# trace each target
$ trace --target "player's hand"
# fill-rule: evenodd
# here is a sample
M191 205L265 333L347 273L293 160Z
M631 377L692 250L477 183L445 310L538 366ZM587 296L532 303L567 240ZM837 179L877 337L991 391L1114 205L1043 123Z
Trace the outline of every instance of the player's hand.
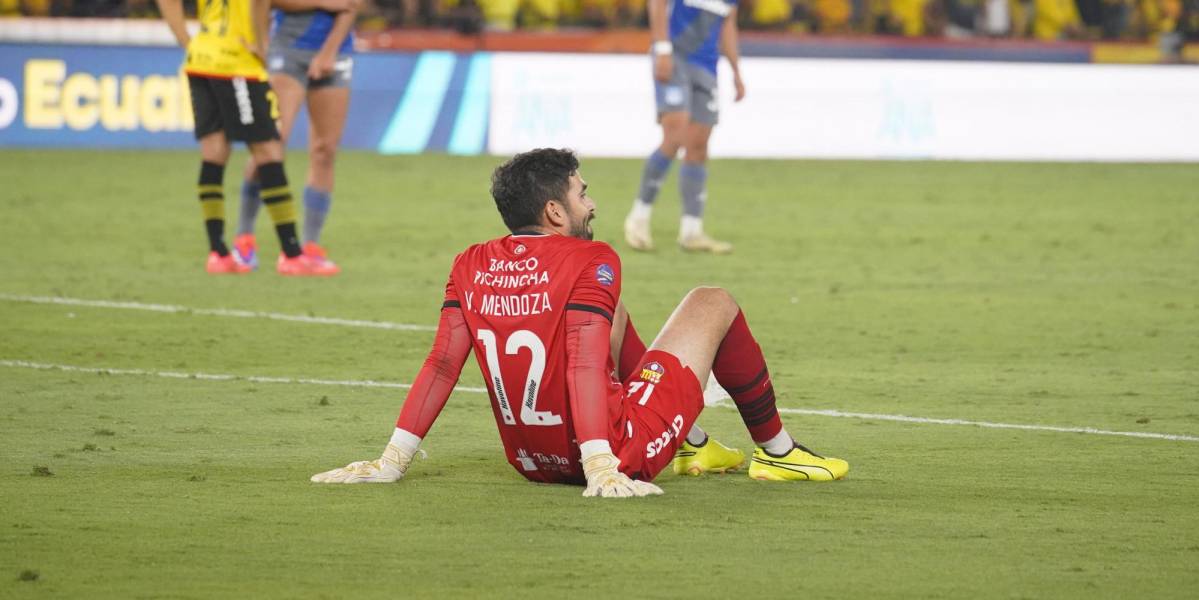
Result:
M666 82L670 80L673 73L673 54L658 54L654 56L654 78L660 82Z
M316 483L392 483L403 478L411 463L413 456L406 453L394 445L388 444L381 458L371 461L360 461L351 463L343 467L315 474L309 480Z
M745 86L739 72L736 72L734 76L735 102L740 102L745 97L746 93Z
M587 480L587 487L583 493L583 497L599 497L612 498L641 497L651 495L659 495L664 492L657 486L651 483L631 479L618 470L620 462L612 453L601 453L589 457L583 461L584 474Z
M244 48L252 54L262 65L266 65L267 45L267 40L257 40L255 44L250 44L245 38L241 38L241 42Z
M337 58L336 54L327 54L324 52L319 52L312 58L307 71L307 76L310 81L321 80L327 78L334 73Z

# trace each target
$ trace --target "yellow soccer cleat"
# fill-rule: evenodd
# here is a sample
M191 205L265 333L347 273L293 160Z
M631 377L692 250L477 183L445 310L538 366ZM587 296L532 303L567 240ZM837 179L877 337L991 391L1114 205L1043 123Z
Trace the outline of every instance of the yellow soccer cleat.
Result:
M779 481L829 481L842 479L850 469L847 461L837 458L822 457L796 442L795 447L787 454L781 457L772 456L760 448L755 449L748 473L749 477L760 480Z
M745 456L743 452L737 449L728 448L710 437L702 446L692 445L684 440L672 462L673 471L677 475L687 475L696 476L706 473L722 473L740 468L745 463Z

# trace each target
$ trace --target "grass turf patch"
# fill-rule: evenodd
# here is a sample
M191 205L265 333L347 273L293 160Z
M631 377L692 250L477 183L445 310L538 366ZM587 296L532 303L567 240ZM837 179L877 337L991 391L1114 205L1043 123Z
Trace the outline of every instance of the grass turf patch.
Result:
M408 479L395 486L314 487L309 474L379 454L403 396L398 390L108 375L0 367L0 498L0 597L255 596L563 596L705 597L737 594L940 597L1184 597L1198 585L1199 529L1192 499L1199 480L1199 444L792 415L784 420L801 441L852 462L848 480L830 485L773 485L736 475L695 479L658 478L667 495L636 502L584 501L578 488L530 485L505 463L485 395L460 391L452 397ZM1199 178L1192 165L1062 165L765 161L714 161L707 228L738 245L731 257L687 256L671 245L679 205L668 181L653 224L660 251L646 256L622 248L619 223L637 184L638 162L584 159L582 173L600 207L595 231L623 255L626 302L647 339L694 284L724 285L740 300L767 354L781 406L1197 435L1199 431L1199 206L1192 200ZM0 293L175 304L424 324L434 324L450 260L467 244L504 233L486 191L494 158L342 156L333 212L324 240L345 272L328 281L282 279L268 269L241 278L203 275L205 243L193 189L195 153L7 151L0 156L6 189L0 235L11 247L38 250L0 254ZM411 382L433 334L0 300L0 359L108 368ZM712 408L700 420L719 440L748 448L736 411ZM277 249L265 217L258 228L264 258ZM480 387L477 369L468 362L461 385ZM303 155L289 159L293 182L301 179Z

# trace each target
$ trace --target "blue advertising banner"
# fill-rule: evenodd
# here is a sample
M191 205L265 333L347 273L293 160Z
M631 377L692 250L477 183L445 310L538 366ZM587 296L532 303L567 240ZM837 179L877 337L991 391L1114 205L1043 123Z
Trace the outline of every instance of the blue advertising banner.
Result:
M183 51L176 48L0 44L0 146L35 147L80 147L185 148L194 146L193 119L186 76L180 69ZM460 154L479 154L485 149L488 118L490 59L489 54L423 53L355 54L350 108L341 147L374 150L386 153L450 152ZM292 148L305 148L308 136L308 113L300 112L289 143Z

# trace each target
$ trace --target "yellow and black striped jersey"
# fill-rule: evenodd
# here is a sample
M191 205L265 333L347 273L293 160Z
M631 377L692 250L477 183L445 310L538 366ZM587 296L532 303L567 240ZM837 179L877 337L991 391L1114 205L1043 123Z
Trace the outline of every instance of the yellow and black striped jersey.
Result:
M184 69L188 74L226 78L240 77L257 80L267 80L267 73L263 63L246 47L254 45L255 35L252 21L251 0L197 0L197 16L201 26L200 32L189 41Z

